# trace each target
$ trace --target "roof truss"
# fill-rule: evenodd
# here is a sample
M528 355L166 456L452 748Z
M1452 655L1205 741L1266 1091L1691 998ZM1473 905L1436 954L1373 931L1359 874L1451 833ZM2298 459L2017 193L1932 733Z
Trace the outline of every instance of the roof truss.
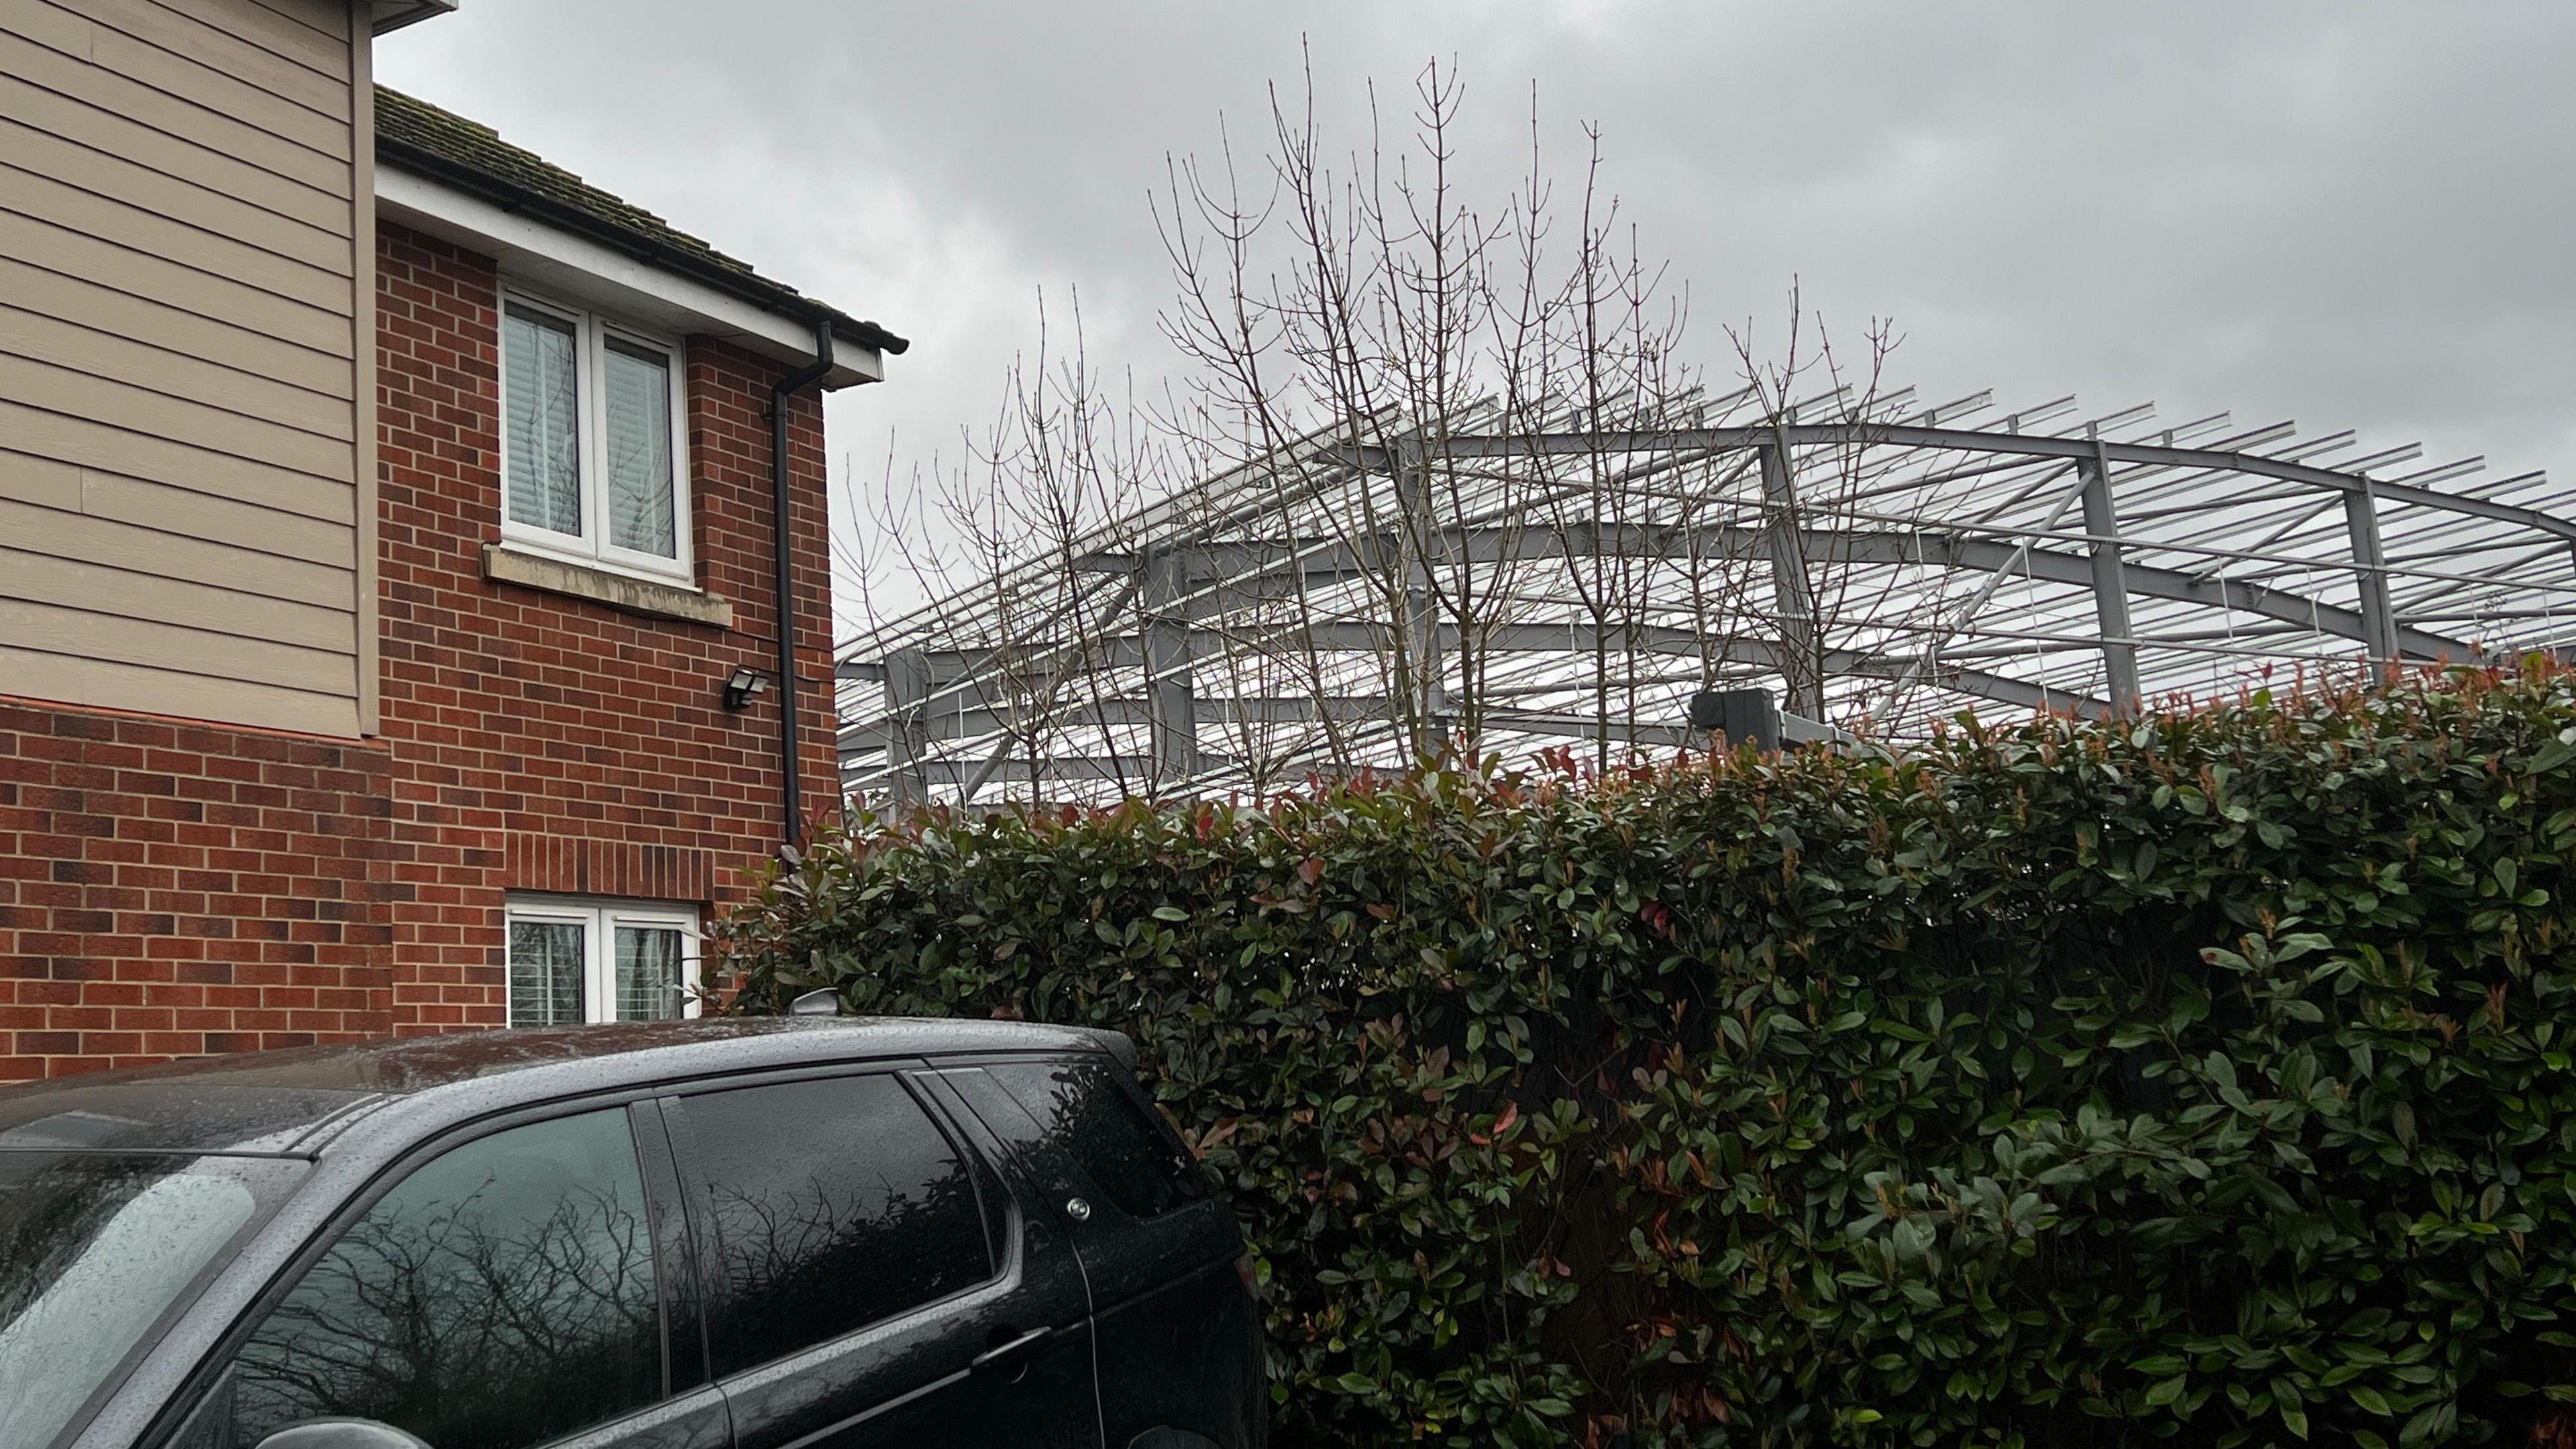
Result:
M999 785L1049 799L1239 789L1404 762L1434 743L1505 752L1586 739L1602 757L1705 742L1686 722L1694 693L1749 685L1777 692L1803 729L1904 735L1961 708L2122 713L2161 697L2228 691L2282 671L2484 659L2519 649L2576 647L2576 510L2537 473L2464 488L2477 458L2404 473L2419 449L2359 453L2348 432L2300 441L2287 423L2226 436L2223 415L2157 430L2146 407L2034 432L2073 411L2065 399L1972 428L1955 424L1994 409L1983 395L1905 417L1889 409L1801 424L1793 411L1742 426L1511 433L1478 416L1323 433L1259 456L842 647L842 768L853 791L970 798Z

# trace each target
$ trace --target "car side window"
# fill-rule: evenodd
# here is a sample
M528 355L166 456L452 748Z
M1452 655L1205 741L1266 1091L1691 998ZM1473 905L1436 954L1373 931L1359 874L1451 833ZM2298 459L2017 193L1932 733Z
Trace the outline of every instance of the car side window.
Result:
M691 1095L681 1100L701 1195L713 1218L711 1355L720 1376L810 1347L988 1280L994 1269L974 1180L966 1157L894 1076L866 1075L798 1081Z
M456 1147L411 1172L336 1240L252 1334L187 1441L248 1449L270 1433L314 1417L351 1416L394 1424L439 1449L522 1449L652 1403L662 1396L661 1328L647 1207L627 1113L612 1108L508 1129Z
M1209 1195L1212 1189L1207 1172L1183 1148L1176 1135L1131 1093L1108 1064L1095 1061L1000 1063L987 1068L1117 1206L1136 1218L1152 1218Z

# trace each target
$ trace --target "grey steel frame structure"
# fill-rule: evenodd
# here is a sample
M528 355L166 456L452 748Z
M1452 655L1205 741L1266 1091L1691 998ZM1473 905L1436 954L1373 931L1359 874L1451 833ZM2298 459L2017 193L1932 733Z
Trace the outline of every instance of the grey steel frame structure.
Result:
M2230 434L2225 414L2158 429L2147 406L2081 420L2070 397L1998 417L1988 394L1913 412L1908 394L1856 403L1839 393L1733 426L1705 424L1746 404L1739 396L1652 430L1509 429L1488 413L1432 420L1364 419L1274 448L1169 500L1046 549L1048 555L843 644L839 652L844 788L874 797L1070 800L1254 790L1408 760L1435 738L1510 757L1571 742L1604 758L1708 743L1685 719L1693 693L1752 685L1779 693L1793 737L1863 730L1901 739L1962 708L2113 715L2286 677L2426 661L2479 662L2532 649L2576 652L2576 505L2537 472L2464 487L2480 458L2403 472L2420 448L2360 452L2350 432L2302 440L2288 423Z

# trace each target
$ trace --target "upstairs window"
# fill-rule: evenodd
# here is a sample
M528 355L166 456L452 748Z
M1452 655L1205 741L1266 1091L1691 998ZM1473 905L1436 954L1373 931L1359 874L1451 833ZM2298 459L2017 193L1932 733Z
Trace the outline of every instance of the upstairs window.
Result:
M592 313L513 293L505 296L502 318L504 540L512 546L686 585L693 581L689 547L682 353L678 346L608 322Z

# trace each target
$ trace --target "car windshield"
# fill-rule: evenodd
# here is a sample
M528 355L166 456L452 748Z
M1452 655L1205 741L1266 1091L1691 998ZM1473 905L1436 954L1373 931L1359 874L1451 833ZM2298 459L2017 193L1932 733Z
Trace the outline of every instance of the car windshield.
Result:
M63 1435L164 1315L182 1307L224 1249L306 1171L305 1163L278 1159L138 1153L0 1150L0 1449L44 1449Z

